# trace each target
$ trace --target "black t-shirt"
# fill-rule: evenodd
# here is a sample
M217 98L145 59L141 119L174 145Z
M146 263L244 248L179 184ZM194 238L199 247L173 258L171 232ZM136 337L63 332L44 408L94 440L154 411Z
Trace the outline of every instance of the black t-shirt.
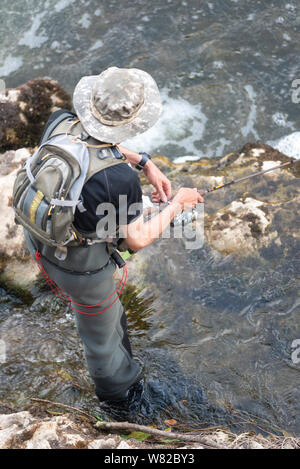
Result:
M95 214L100 203L110 203L114 205L116 216L116 225L123 224L129 224L142 214L142 192L139 178L136 172L126 163L119 164L97 172L83 187L81 197L85 211L81 212L77 207L75 212L74 225L79 231L90 232L95 232L97 224L106 214L100 215ZM47 128L64 110L60 110L53 113L50 117L45 127L44 132ZM76 114L72 113L76 119Z

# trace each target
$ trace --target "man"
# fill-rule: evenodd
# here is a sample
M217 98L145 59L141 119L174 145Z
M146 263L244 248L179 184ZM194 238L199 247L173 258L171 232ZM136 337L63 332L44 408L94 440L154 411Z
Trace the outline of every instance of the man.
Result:
M111 260L106 243L98 243L88 246L69 246L67 258L61 260L56 256L54 247L43 245L25 231L26 241L33 256L37 250L41 251L45 271L61 290L71 298L79 334L83 342L85 354L90 374L95 384L95 391L100 401L123 402L131 395L129 391L141 378L141 367L133 358L126 328L126 317L113 280L115 265ZM157 85L150 75L142 70L111 67L97 76L88 76L81 79L75 88L73 102L76 114L69 113L67 117L71 124L81 126L80 142L88 141L92 138L94 143L93 148L102 143L112 144L110 157L124 155L130 164L143 172L155 189L152 195L155 202L171 200L171 184L152 161L150 156L144 153L138 154L121 146L120 142L149 129L159 118L162 106ZM161 213L145 223L142 214L142 191L137 173L125 161L97 172L85 183L81 194L82 206L76 208L74 224L79 233L97 234L97 226L103 215L99 209L102 203L109 203L114 206L116 214L116 222L122 237L130 249L137 251L153 242L166 228L175 215L188 206L192 208L199 202L203 201L196 189L181 188L175 197ZM51 116L47 124L45 131L52 125L62 111L58 111ZM127 197L126 207L119 205L119 195ZM131 215L130 207L134 203L138 209ZM100 148L98 154L100 159L105 156Z

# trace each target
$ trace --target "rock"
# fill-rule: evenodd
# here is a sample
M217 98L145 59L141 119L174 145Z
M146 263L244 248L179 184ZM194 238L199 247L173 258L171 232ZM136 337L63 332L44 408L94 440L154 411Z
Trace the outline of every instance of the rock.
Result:
M192 449L190 448L195 449L204 449L204 447L202 446L192 445L194 446L186 446L180 447L180 450L187 449Z
M224 254L233 253L246 256L263 248L286 245L290 249L294 249L297 233L294 229L299 205L299 191L295 178L300 176L299 165L276 171L205 195L205 241L218 253ZM248 175L257 170L267 169L273 166L290 160L291 159L268 145L261 143L247 143L240 151L234 152L222 158L204 158L198 161L175 165L162 156L154 159L172 181L174 192L181 186L203 189ZM0 193L3 206L1 211L2 221L0 229L1 242L0 255L0 269L3 279L25 288L35 280L38 271L28 252L24 242L22 228L14 224L14 215L11 205L11 193L16 172L32 150L22 149L15 151L9 150L0 157ZM147 253L153 253L150 247L133 258L134 270L137 264L147 264ZM144 178L142 191L146 194L151 192L151 187ZM155 248L155 255L160 249L157 242ZM173 267L177 271L177 261ZM139 267L139 277L143 276ZM168 247L173 240L168 240Z
M212 247L222 253L226 254L234 252L246 253L250 250L254 250L263 245L266 246L277 236L277 232L269 233L267 229L271 222L271 218L264 210L265 204L260 201L249 197L244 200L241 199L233 202L223 210L217 213L210 222L209 232L207 234L208 241Z
M112 438L107 438L109 439L97 439L88 444L88 449L112 449L116 448L117 444L117 443L116 439Z
M58 441L57 427L57 423L58 422L54 421L45 422L40 424L35 430L30 440L24 443L26 449L51 449L50 441L53 442ZM74 435L72 435L72 443L77 442L79 438L74 438ZM67 439L68 443L70 441Z
M264 449L264 446L262 444L255 441L252 441L248 443L248 448L246 449L253 449L257 450Z
M290 450L291 449L295 449L295 440L293 445L292 440L293 442L292 438L289 438L282 442L282 449Z
M23 241L23 231L22 227L15 224L14 217L14 212L12 206L12 195L13 187L17 171L23 166L24 162L30 154L29 150L25 149L21 149L16 151L9 151L1 155L0 164L0 184L1 212L0 235L1 240L0 257L6 257L23 258L25 255L25 247Z
M120 441L120 436L110 436L94 437L99 433L91 427L87 425L84 421L78 421L70 415L61 415L53 417L35 417L29 412L25 411L16 413L0 415L0 449L8 448L15 449L53 449L62 448L85 449L113 449L117 447L121 449L127 449L132 448L124 441Z
M23 449L39 449L74 448L86 448L90 445L97 447L97 441L103 441L103 448L108 440L97 440L91 437L91 430L87 428L85 424L79 424L72 419L69 415L39 418L34 417L27 411L10 414L0 415L0 448ZM116 445L115 440L108 442L106 447Z
M123 440L118 446L117 449L123 449L121 450L128 449L132 449L132 448L127 442Z
M52 417L35 417L27 411L0 415L0 449L121 449L148 449L169 447L160 442L156 444L146 442L139 442L133 439L119 441L121 436L101 434L87 422L69 414ZM251 433L234 434L217 429L205 433L204 438L207 445L217 443L220 447L236 449L269 449L273 448L294 449L299 447L300 442L298 438L275 437L264 437ZM203 449L203 446L196 443L184 443L179 449Z
M0 415L0 449L8 448L11 440L17 437L23 433L24 429L31 425L34 421L34 419L29 412L25 411L23 412L8 414Z
M214 437L216 443L221 446L224 447L228 446L230 439L229 434L224 432L220 430L219 430L215 432Z
M17 149L21 147L33 147L38 144L43 131L43 128L51 113L61 108L71 109L71 98L63 89L57 81L46 78L37 78L31 80L15 89L7 89L0 94L0 152L13 149Z
M30 283L35 280L38 270L30 256L25 243L22 226L15 224L15 218L12 206L12 195L13 187L17 171L22 167L25 161L33 151L23 148L15 151L8 151L0 156L0 199L2 204L0 214L0 237L1 241L0 254L0 268L1 278L6 281L12 282L20 287L27 288ZM26 270L26 275L23 274Z
M253 169L260 167L266 160L277 162L279 164L291 159L269 145L265 144L261 142L246 143L239 151L228 155L227 159L227 163L230 163L232 167L239 167L252 166ZM221 161L225 161L226 157L222 157Z

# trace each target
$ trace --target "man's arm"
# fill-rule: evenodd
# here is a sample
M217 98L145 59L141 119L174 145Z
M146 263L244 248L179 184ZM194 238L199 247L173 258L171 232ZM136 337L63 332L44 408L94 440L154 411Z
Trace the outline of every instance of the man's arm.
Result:
M137 251L149 245L158 238L167 227L173 218L184 209L191 209L195 207L197 203L203 202L203 199L196 189L185 188L181 188L168 206L157 215L145 223L142 215L135 221L125 226L121 226L120 229L121 236L126 239L126 243L131 250Z
M157 203L161 201L165 203L171 198L172 194L171 182L169 180L160 170L153 162L152 160L148 160L145 165L143 169L145 175L149 181L156 189L152 194L153 202L157 202ZM119 149L131 164L135 166L139 163L141 159L141 155L126 148L120 145L117 145Z

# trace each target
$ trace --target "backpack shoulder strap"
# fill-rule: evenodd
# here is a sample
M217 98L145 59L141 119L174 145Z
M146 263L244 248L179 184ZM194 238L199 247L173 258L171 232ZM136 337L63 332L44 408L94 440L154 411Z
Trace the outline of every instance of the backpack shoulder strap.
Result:
M126 160L116 147L111 147L106 150L96 149L89 149L90 157L90 162L89 167L86 178L85 183L100 171L101 171L110 167L115 166L122 163L126 163Z
M80 121L75 119L72 114L73 119L66 119L66 117L57 124L49 136L53 137L58 135L65 134L69 137L72 142L76 142L79 144L85 145L88 149L90 158L88 171L85 179L85 183L93 176L100 171L127 161L125 157L121 154L115 145L108 143L102 143L87 134L84 129Z
M74 114L70 111L65 111L60 114L47 128L44 133L41 141L40 144L41 145L47 141L54 133L56 129L63 121L68 122L70 118L74 118Z

